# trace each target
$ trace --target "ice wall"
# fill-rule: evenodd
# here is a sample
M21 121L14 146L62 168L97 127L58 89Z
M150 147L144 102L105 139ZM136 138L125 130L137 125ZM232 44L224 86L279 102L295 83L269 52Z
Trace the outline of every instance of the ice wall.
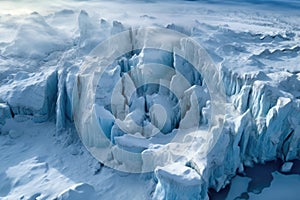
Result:
M2 90L0 92L0 101L5 102L9 107L13 116L26 115L30 115L35 122L42 122L47 121L54 111L56 98L57 88L57 75L56 70L50 69L41 73L33 74L29 74L25 72L18 72L15 76L13 81L9 85L1 86Z
M219 190L225 186L235 174L237 170L242 172L245 166L250 166L254 163L261 163L279 158L288 161L300 158L300 79L299 66L290 67L290 62L285 71L274 62L274 69L269 70L270 63L262 64L264 60L280 58L280 63L299 58L299 47L289 45L296 43L296 35L288 34L263 35L246 32L237 32L224 28L219 29L210 25L201 24L189 31L185 28L171 24L167 28L205 38L203 42L209 49L220 70L227 97L227 104L219 108L227 110L222 133L209 153L204 151L203 143L208 142L200 139L193 145L193 158L179 160L174 164L155 169L154 175L157 183L152 197L160 199L208 199L207 189L212 187ZM57 131L68 127L75 117L72 111L72 95L74 83L78 84L77 73L87 54L103 39L127 29L125 25L117 21L110 22L102 19L97 24L85 10L76 14L77 23L74 35L65 35L48 24L44 17L37 13L32 13L25 21L18 31L14 40L6 45L1 43L1 66L11 66L1 70L0 101L0 127L5 125L7 119L14 118L21 121L23 116L29 116L36 122L43 122L52 119L56 119ZM201 75L182 69L178 66L185 65L185 69L190 69L188 65L177 57L162 52L158 55L144 49L140 54L120 61L107 75L106 86L114 88L114 81L108 81L120 78L122 73L128 71L131 65L142 65L147 61L172 65L176 73L164 70L164 75L168 74L167 85L181 97L179 101L183 109L180 117L170 110L176 110L176 105L171 105L168 111L170 120L160 136L149 141L127 135L115 125L115 118L120 118L119 125L124 127L135 122L144 123L144 118L151 118L154 126L139 130L130 125L130 131L137 131L143 136L148 136L161 127L160 122L165 118L159 107L154 108L147 117L144 111L137 108L152 102L160 102L166 94L162 87L158 96L151 94L146 97L136 97L131 105L126 105L131 90L136 89L136 84L143 76L137 69L134 76L123 76L122 81L118 86L121 102L113 108L112 113L107 111L106 93L101 93L101 87L97 96L103 104L95 108L95 121L105 128L106 136L119 145L134 152L145 152L144 156L155 149L149 149L150 142L167 143L173 134L172 129L187 129L195 125L194 121L209 124L211 103ZM228 59L237 53L246 54L251 51L251 54L242 65L260 67L252 72L234 69L234 60ZM80 194L81 190L94 191L90 186L75 186L61 195L59 198ZM263 43L261 49L254 49L246 43ZM200 101L200 114L196 116L194 111L198 108L194 103L196 99ZM216 32L213 39L203 33L211 30ZM285 48L277 49L275 45L285 43ZM235 43L226 44L233 38L239 38ZM163 73L155 71L149 72L158 76ZM154 87L148 87L146 91L152 91ZM125 110L129 112L128 116L124 114ZM90 143L97 143L94 139Z

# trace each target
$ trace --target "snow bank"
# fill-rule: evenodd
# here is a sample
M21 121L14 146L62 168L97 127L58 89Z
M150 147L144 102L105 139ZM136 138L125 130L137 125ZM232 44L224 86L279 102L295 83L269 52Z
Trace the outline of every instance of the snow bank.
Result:
M11 57L21 59L36 59L40 60L48 57L51 53L65 50L68 45L70 44L67 38L63 33L58 31L49 25L45 20L45 18L38 13L34 12L24 19L24 20L20 26L13 41L4 49L3 55L7 57Z
M58 195L57 200L74 200L91 199L96 199L96 195L95 190L92 186L86 183L79 183L67 189L60 194Z

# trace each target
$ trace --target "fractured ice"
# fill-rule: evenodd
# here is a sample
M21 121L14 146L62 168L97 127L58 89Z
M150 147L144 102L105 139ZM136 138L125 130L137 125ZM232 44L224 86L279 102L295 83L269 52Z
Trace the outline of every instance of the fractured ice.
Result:
M200 126L206 127L210 124L212 107L211 96L206 84L207 80L194 70L192 65L174 53L160 51L145 47L122 56L106 68L97 84L97 90L94 105L90 109L95 111L94 126L101 126L105 134L105 138L82 138L92 145L98 146L102 140L107 139L124 150L135 153L141 153L142 159L154 154L171 160L173 155L168 155L165 150L176 144L169 143L182 130L185 140L195 141L186 154L193 154L193 157L186 156L169 165L157 167L154 172L156 184L151 197L159 199L208 199L208 188L213 188L218 191L224 187L238 171L243 172L245 166L251 166L255 163L262 163L279 158L286 162L281 171L289 171L292 166L289 161L300 158L300 90L299 55L299 32L292 26L289 32L280 32L262 33L253 31L235 30L227 26L221 27L196 21L191 29L174 23L165 27L189 34L206 47L220 71L225 89L227 103L220 108L226 110L224 125L221 135L216 140L211 150L207 152L204 145L207 141L205 131L194 132L193 128ZM54 18L63 15L76 16L75 34L65 33L60 29L49 23L49 19L35 12L26 17L11 42L4 41L0 45L1 72L0 77L0 131L4 134L8 120L19 119L26 115L34 121L41 123L55 118L57 131L67 129L76 117L81 117L80 113L72 113L73 106L72 97L74 83L85 88L84 79L78 79L77 74L86 55L102 41L110 36L130 28L119 21L100 20L96 22L86 10L78 12L70 10L55 13ZM94 187L81 183L57 194L59 199L80 198L82 194L94 195ZM144 165L159 165L162 160L158 156L155 164L144 162ZM131 156L133 168L140 161ZM120 155L119 161L125 158Z

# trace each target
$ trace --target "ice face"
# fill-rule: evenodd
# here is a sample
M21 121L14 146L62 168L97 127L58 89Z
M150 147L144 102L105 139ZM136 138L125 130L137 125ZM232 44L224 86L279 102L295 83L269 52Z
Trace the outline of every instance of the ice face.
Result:
M6 123L6 119L8 119L12 118L12 114L11 113L10 108L7 104L1 103L0 104L0 133L1 131L2 126Z
M201 190L203 186L201 178L199 174L195 170L190 168L191 167L182 166L174 164L164 168L159 167L155 170L155 174L158 180L158 185L157 183L156 189L153 196L154 199L181 199L185 200L192 199L206 199L208 198L205 193L206 192L202 193ZM204 194L206 196L201 196Z
M56 70L50 69L47 71L35 74L31 74L30 77L22 79L17 74L13 82L9 85L5 85L0 92L1 95L0 100L6 102L8 104L14 115L32 115L34 121L38 122L42 122L47 121L49 117L53 114L55 106L56 95L57 91L57 74Z

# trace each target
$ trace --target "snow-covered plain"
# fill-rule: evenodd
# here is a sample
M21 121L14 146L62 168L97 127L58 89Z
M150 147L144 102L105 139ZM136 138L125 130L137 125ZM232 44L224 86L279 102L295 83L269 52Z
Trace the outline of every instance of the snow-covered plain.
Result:
M277 1L244 3L237 1L220 2L216 1L199 2L179 1L129 1L103 2L89 1L44 1L40 3L33 1L1 1L0 8L0 198L7 199L209 199L209 191L219 191L233 180L226 199L282 199L283 195L288 199L298 199L299 174L289 175L272 172L273 182L257 190L250 187L252 177L247 175L247 167L277 159L285 161L281 171L287 172L300 165L291 165L300 155L300 4L296 1L283 2ZM128 29L148 26L165 28L187 34L200 43L208 52L220 73L226 94L226 103L222 107L226 112L224 124L220 137L216 138L210 150L205 152L205 135L198 138L188 153L174 163L156 168L154 172L140 174L123 172L103 166L88 152L77 134L73 120L77 113L72 113L74 100L73 85L83 86L77 75L89 54L101 41ZM195 125L192 120L199 122L204 126L210 123L210 96L199 75L193 71L181 71L183 78L175 74L180 70L175 67L187 64L178 59L172 63L172 55L162 52L154 54L146 49L117 61L118 65L111 65L104 74L103 82L99 81L94 110L99 121L109 139L126 150L149 153L163 147L169 148L168 143L177 131L184 129L184 133L193 138ZM163 86L159 90L149 86L146 90L149 96L134 94L130 104L122 103L122 98L127 99L129 91L144 77L137 70L126 76L128 66L134 66L145 74L146 61L170 66L176 68L175 72L153 67L149 74L159 77L163 72L165 84L177 91L184 88L182 97L178 99L167 96ZM177 101L183 102L183 117L179 116L176 105ZM134 123L150 124L147 130L134 128ZM202 102L198 115L194 114L196 100ZM193 86L185 88L184 80L190 81ZM118 92L118 87L125 87L125 92ZM107 109L110 100L114 106ZM162 131L153 137L155 130ZM112 90L115 98L108 96ZM121 84L115 84L122 78ZM233 178L237 172L241 175Z

